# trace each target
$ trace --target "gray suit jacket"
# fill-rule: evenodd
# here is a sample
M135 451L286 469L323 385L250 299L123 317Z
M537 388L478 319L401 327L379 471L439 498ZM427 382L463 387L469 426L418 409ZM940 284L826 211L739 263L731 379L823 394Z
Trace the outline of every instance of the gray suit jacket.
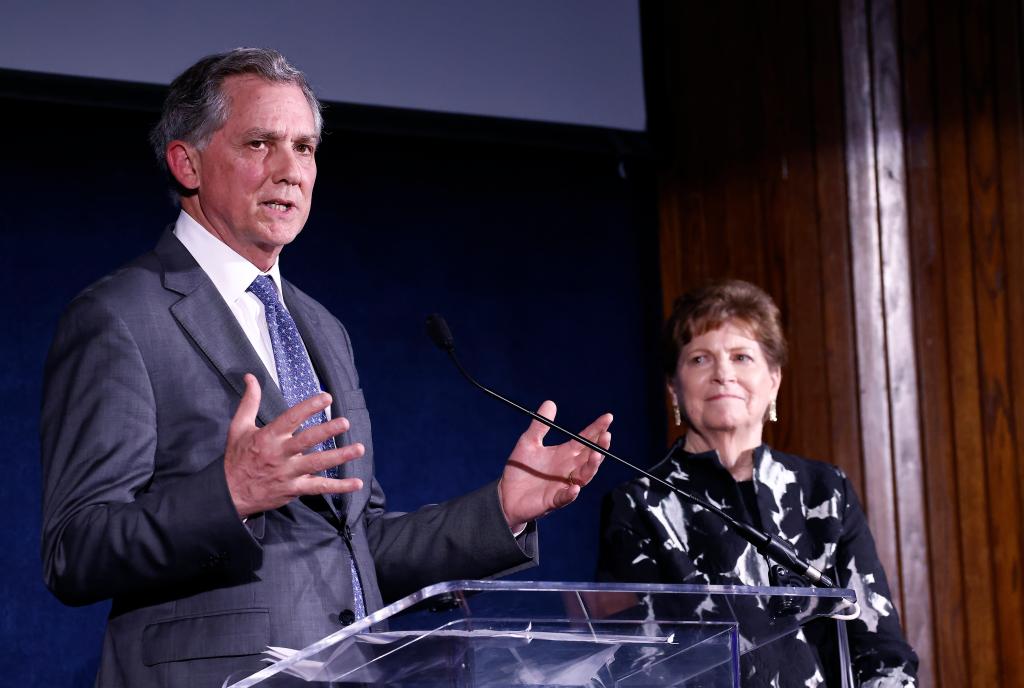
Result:
M536 535L526 537L525 552L507 530L493 484L457 499L408 514L386 514L383 492L373 477L374 454L369 419L346 331L322 306L286 282L282 290L322 384L333 396L332 417L347 416L352 428L338 443L363 442L366 456L344 466L344 475L363 478L364 490L346 496L337 509L322 497L306 498L241 523L226 486L222 457L229 424L242 394L244 373L256 374L263 392L258 422L267 423L286 409L284 398L211 281L172 233L165 233L155 250L87 289L72 302L62 318L46 364L41 425L44 501L42 550L45 582L58 598L75 606L112 597L97 685L105 686L220 686L229 673L260 669L259 654L269 645L300 648L340 628L353 606L349 559L353 551L369 610L438 580L499 575L532 563Z

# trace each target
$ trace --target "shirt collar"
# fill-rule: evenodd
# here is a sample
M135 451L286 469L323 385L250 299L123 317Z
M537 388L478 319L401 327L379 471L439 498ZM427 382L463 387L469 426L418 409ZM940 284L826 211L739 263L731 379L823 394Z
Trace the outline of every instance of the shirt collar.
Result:
M265 273L233 250L200 224L182 209L175 224L174 233L213 283L224 300L230 304L235 302L246 293L247 288L259 275L267 275L272 278L280 294L282 284L279 267L279 260L275 260L271 268Z

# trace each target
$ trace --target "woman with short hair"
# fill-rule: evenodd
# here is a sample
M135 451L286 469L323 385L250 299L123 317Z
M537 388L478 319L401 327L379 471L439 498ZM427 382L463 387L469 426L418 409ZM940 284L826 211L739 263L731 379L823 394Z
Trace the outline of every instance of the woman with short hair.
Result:
M687 432L650 472L683 490L722 507L730 515L789 542L802 558L858 594L860 617L848 623L851 658L857 685L875 687L916 686L917 657L905 641L868 525L855 491L844 473L833 465L781 452L762 443L764 423L776 420L776 400L788 352L777 306L763 290L746 282L730 279L691 292L676 301L664 333L665 374L677 425L686 424ZM605 501L598 578L626 582L755 585L808 585L768 562L710 511L685 501L663 486L641 477L616 488ZM819 646L825 642L823 626L811 624L800 631L781 655L742 662L743 685L818 686L836 672Z

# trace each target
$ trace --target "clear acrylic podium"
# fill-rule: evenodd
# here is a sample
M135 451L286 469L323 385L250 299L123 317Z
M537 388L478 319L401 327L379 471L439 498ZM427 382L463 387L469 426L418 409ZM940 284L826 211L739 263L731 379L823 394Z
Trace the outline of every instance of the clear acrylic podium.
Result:
M592 686L633 688L671 686L710 688L739 686L741 656L749 660L764 652L785 653L784 645L811 623L835 625L834 661L846 686L849 663L843 621L823 621L849 615L857 600L852 590L837 589L491 581L452 581L425 588L303 649L271 648L266 668L246 678L232 677L223 684L228 688L351 687L356 686L492 688L518 686Z

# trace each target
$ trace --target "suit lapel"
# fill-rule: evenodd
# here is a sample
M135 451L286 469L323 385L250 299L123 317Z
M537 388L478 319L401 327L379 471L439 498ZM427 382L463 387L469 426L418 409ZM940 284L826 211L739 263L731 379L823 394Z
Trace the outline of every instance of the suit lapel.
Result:
M244 374L251 373L257 378L261 389L261 402L258 414L259 420L264 426L282 413L287 406L278 386L253 348L250 342L216 288L185 248L169 230L162 237L155 251L164 266L164 287L183 296L171 308L171 313L218 372L240 397L244 392Z
M251 373L258 379L262 394L257 418L264 426L289 408L278 385L268 371L215 286L172 232L167 230L154 250L164 266L164 287L181 294L182 298L171 307L172 315L210 362L240 398L244 392L244 374ZM333 393L332 418L346 415L341 390L346 389L335 373L341 369L329 347L323 347L315 333L319 331L319 320L316 313L295 296L295 290L287 282L284 287L285 299L323 387ZM323 498L334 517L340 519L339 512L346 513L351 500L348 494L341 496L339 505L328 496ZM351 477L351 468L347 464L341 467L341 477ZM335 439L342 443L345 437Z

